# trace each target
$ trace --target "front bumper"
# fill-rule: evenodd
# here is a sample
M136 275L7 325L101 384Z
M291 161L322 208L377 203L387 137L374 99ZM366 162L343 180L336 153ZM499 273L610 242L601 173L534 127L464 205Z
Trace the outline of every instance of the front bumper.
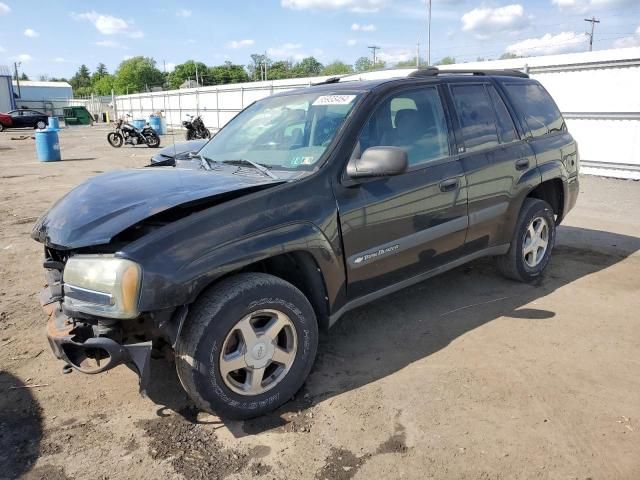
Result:
M77 371L88 374L95 374L107 371L123 363L139 375L140 391L144 392L148 383L150 356L152 345L151 341L133 344L121 344L109 337L86 335L91 328L84 324L80 325L66 315L62 310L59 295L52 294L52 290L57 291L56 286L47 286L40 295L40 299L43 309L49 318L46 329L48 342L55 356L69 365Z

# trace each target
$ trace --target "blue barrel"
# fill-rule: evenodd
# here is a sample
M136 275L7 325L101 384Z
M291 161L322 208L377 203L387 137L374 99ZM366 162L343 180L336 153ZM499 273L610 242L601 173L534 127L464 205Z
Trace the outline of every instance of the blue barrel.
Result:
M60 129L58 117L53 116L48 118L48 129L53 130L58 130Z
M149 121L149 123L152 129L159 135L163 134L162 129L162 125L161 118L157 116L150 116Z
M43 129L45 130L35 130L35 139L36 151L38 159L43 162L60 161L61 157L58 134L56 130Z
M161 117L161 135L163 135L167 134L167 126L166 119L163 117Z
M137 129L143 129L146 124L146 120L142 119L134 119L132 122L133 126Z

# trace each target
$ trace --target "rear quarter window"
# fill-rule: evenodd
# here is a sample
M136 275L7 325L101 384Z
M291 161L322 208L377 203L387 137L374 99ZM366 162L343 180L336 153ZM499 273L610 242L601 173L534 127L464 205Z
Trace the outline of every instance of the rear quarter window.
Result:
M451 87L452 94L463 138L466 151L471 152L495 146L499 144L494 108L483 84L478 85L456 85Z
M537 137L551 133L565 130L565 124L561 114L555 103L551 97L541 85L526 83L520 84L506 84L505 88L512 102L526 123L533 136Z

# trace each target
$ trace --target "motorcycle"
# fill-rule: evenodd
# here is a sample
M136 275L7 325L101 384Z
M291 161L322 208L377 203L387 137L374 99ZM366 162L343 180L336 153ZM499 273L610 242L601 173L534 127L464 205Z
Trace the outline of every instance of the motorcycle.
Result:
M187 141L197 139L209 139L211 136L210 132L205 126L200 116L189 115L190 120L182 122L182 126L186 128L185 138Z
M115 148L119 148L124 144L129 144L133 145L144 144L151 148L156 148L160 146L160 139L156 132L147 123L144 128L138 129L122 119L119 119L116 124L115 130L109 133L107 137L108 143Z

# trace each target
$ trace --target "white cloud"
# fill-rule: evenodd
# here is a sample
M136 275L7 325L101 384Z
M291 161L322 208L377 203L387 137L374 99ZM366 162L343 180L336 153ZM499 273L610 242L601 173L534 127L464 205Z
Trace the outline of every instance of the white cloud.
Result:
M8 14L11 10L11 9L9 6L2 2L0 2L0 15Z
M377 27L373 24L365 24L353 23L350 30L355 31L372 32L377 30Z
M531 38L513 44L506 47L506 52L522 56L548 55L575 52L584 50L588 37L585 33L567 32L562 32L555 35L548 33L539 38Z
M12 57L12 59L25 63L26 63L30 62L33 58L30 54L26 54L22 53L24 54L20 54L14 57Z
M34 30L30 28L26 28L23 33L26 37L35 38L39 36L39 33Z
M133 23L128 22L121 18L109 15L101 14L94 11L81 13L80 14L72 13L72 17L76 20L85 20L91 22L99 32L105 35L125 35L132 38L140 38L144 36L143 32L134 29Z
M622 48L635 47L640 46L640 25L635 31L634 35L618 39L614 43L614 48Z
M180 9L176 12L176 16L180 17L185 18L191 17L192 13L192 11L187 9Z
M272 57L283 58L287 59L292 58L295 60L300 60L306 57L307 55L301 51L302 47L302 44L288 43L275 47L269 48L267 51L268 55Z
M54 57L54 62L59 63L64 63L67 61L62 57L56 57L55 59Z
M585 13L600 9L602 10L627 6L637 5L637 0L552 0L552 3L564 11L570 11L578 13Z
M347 9L351 11L364 13L371 12L376 12L385 7L390 2L387 0L281 0L281 7L299 10L309 9L320 10L336 10Z
M167 72L171 72L175 69L176 65L177 64L172 62L168 62L163 66L165 67Z
M0 46L0 53L5 52L6 52L6 49L4 47Z
M394 50L390 50L380 51L377 55L377 59L381 60L391 65L402 61L413 60L415 59L415 51L410 50L406 49L398 49Z
M122 45L118 42L114 40L101 40L103 41L99 41L95 42L95 45L108 48L120 48Z
M513 4L502 7L492 8L479 7L467 12L461 18L463 26L461 30L473 33L479 38L487 38L491 33L502 32L507 32L520 30L529 25L530 20L524 13L523 5L517 4Z
M349 46L355 46L357 44L357 40L353 39L348 39L346 43L348 47Z
M242 39L244 40L240 40L236 41L236 40L228 42L228 47L233 49L237 49L246 47L251 46L255 44L255 41L252 39Z

